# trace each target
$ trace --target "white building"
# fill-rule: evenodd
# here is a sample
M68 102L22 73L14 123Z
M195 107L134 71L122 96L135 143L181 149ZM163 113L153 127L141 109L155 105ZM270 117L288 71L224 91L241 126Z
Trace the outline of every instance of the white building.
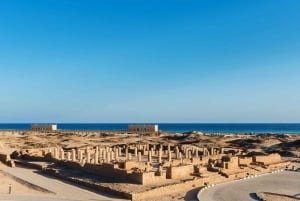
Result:
M57 125L55 124L32 124L31 126L31 130L36 131L46 132L55 131L57 130Z
M137 125L139 124L135 125L135 124L133 125L128 125L128 131L131 132L158 132L158 126L157 124L151 125Z

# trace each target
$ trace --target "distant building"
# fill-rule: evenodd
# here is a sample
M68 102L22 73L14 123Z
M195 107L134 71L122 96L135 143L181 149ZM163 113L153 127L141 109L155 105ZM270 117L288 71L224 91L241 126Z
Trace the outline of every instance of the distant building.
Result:
M46 132L55 131L57 130L57 125L55 124L32 124L31 126L31 130L36 131Z
M152 125L128 125L128 131L131 132L158 132L158 125L156 124Z

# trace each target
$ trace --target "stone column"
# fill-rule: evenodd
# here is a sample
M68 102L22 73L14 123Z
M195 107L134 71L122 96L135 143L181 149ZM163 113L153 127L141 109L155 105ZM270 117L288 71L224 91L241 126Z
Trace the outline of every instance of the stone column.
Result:
M79 155L78 153L79 157L79 162L83 162L83 154L82 150L79 150Z
M128 153L128 160L131 160L132 159L131 154L132 153Z
M172 154L170 150L168 152L168 161L171 162L172 158Z
M76 153L75 149L72 149L72 161L75 162L76 160Z
M139 162L142 161L142 158L140 150L138 153L138 160Z
M128 161L129 159L128 147L126 147L125 150L125 156Z
M65 160L64 151L63 149L60 149L60 158L61 160Z
M94 155L94 163L97 164L99 163L99 151L97 147Z
M187 159L190 159L191 157L191 150L187 150Z
M91 161L91 155L89 150L87 150L86 155L86 159L87 161L85 162L90 163Z
M111 160L112 161L115 159L114 154L115 156L114 151L112 151L110 152L111 158L110 156Z
M67 161L71 161L71 152L67 152Z
M158 163L161 163L162 161L162 150L160 148L158 151Z
M136 146L134 149L134 156L137 157L138 155L138 148Z
M148 155L148 162L151 163L152 163L152 152L150 151Z
M111 161L111 156L110 152L106 152L106 154L107 162L110 163Z
M54 151L54 157L55 159L59 159L58 147L57 149L55 146Z
M115 152L115 160L118 161L119 157L119 149L117 148Z
M106 161L106 150L102 150L102 158L105 163Z
M195 157L198 158L199 157L198 153L198 149L195 149Z
M118 154L121 158L122 156L122 148L120 147L118 147L119 154Z
M155 155L154 152L154 148L152 147L150 151L151 155Z

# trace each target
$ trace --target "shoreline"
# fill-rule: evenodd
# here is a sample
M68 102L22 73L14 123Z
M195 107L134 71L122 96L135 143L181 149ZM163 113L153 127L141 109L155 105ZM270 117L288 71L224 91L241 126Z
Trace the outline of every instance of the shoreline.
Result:
M187 135L195 133L200 133L204 135L248 135L252 136L261 135L300 135L300 131L298 132L212 132L192 131L186 131L182 132L178 131L160 131L157 133L162 134L180 134ZM120 134L138 134L136 133L130 132L127 130L110 130L92 129L57 129L59 130L49 132L45 132L43 133L48 133L67 132L96 132ZM27 132L31 132L29 131L35 132L30 129L1 129L0 127L0 131L8 131Z

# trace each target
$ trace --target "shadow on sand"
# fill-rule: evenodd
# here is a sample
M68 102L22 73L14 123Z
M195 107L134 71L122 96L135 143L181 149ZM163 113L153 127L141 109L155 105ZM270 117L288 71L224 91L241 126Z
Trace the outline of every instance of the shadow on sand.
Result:
M257 194L255 193L250 193L249 195L253 200L257 201L261 200L257 197Z
M197 196L198 193L200 189L200 187L193 189L189 191L185 194L184 200L187 201L198 201Z

